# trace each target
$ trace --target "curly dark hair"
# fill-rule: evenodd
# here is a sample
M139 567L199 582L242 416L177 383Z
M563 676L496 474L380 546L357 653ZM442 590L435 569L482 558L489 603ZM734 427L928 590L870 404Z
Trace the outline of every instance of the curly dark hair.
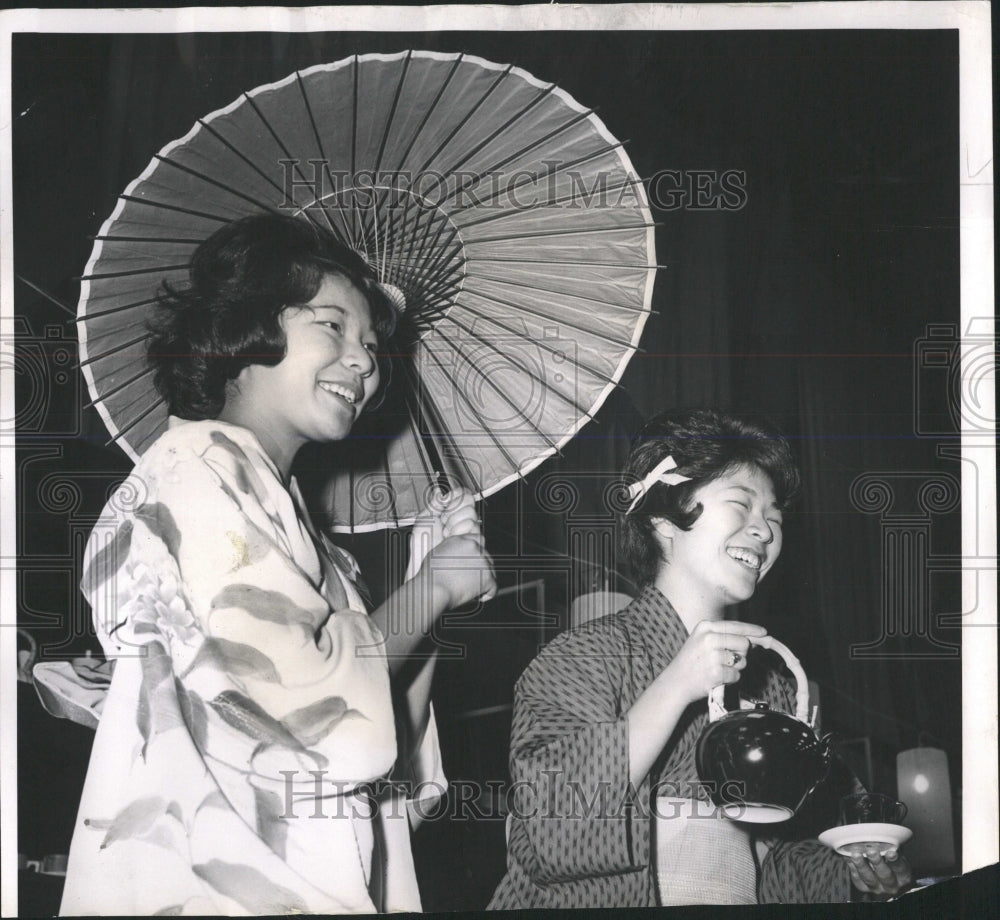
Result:
M396 311L379 286L374 271L359 254L340 243L332 234L304 219L260 213L234 221L220 228L198 246L191 260L188 285L179 290L164 282L154 314L149 323L151 336L147 344L147 356L155 371L154 384L168 404L170 413L189 420L217 418L224 408L226 386L249 364L277 365L285 355L286 339L278 318L287 306L309 302L319 290L324 274L338 274L353 283L367 300L381 350L395 331ZM366 408L378 405L389 379L387 359L380 355L381 386Z
M678 471L690 480L673 487L657 482L639 500L633 511L620 516L619 548L632 565L638 582L643 585L652 582L663 559L661 546L654 536L653 518L666 518L683 530L689 530L703 511L703 506L692 502L694 493L702 486L744 466L757 467L771 479L779 508L786 509L799 492L800 476L787 439L764 418L730 414L715 410L692 410L660 414L649 421L635 438L623 472L627 482L639 481L667 456L672 455Z

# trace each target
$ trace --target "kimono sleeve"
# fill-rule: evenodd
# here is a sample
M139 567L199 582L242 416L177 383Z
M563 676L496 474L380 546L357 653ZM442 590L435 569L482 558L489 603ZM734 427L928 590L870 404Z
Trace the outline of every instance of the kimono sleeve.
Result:
M620 673L625 652L616 634L606 627L598 634L575 634L566 641L555 640L529 667L516 686L510 760L514 817L523 826L526 849L517 856L534 883L543 885L634 870L648 864L649 835L640 833L635 822L649 819L629 782L628 723L620 705Z
M759 892L759 903L844 903L850 900L851 884L846 860L814 838L780 843L769 850L762 865Z
M333 610L321 590L322 574L315 548L297 518L290 498L270 471L259 468L230 442L218 440L202 451L182 450L149 471L146 501L135 511L129 558L119 591L121 634L143 643L153 637L168 661L157 666L157 680L169 667L178 708L207 757L248 773L252 785L287 788L289 775L321 794L334 794L387 772L396 754L386 663L379 634L365 613L347 608Z

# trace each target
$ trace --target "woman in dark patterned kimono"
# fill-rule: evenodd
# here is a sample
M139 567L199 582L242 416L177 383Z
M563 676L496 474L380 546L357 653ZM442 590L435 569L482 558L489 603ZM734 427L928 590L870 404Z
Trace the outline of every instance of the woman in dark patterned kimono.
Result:
M729 607L748 599L779 557L782 543L782 510L796 493L799 480L786 440L769 428L713 411L661 416L644 429L627 462L631 504L622 519L622 548L644 584L641 593L623 611L563 633L545 648L523 674L516 687L510 757L512 796L507 872L490 903L492 908L653 906L659 904L755 903L760 900L848 901L851 888L889 897L910 881L909 865L897 852L847 860L813 840L779 847L751 838L746 825L718 817L696 779L694 748L707 720L706 698L713 687L738 682L747 666L751 638L766 635L763 627L725 619ZM784 711L795 712L793 689L780 673L755 662L757 697Z
M158 387L171 408L170 428L148 450L103 512L88 544L83 583L100 640L116 667L98 728L71 849L61 913L90 915L346 913L421 909L410 849L406 801L374 801L370 790L394 769L426 791L445 789L426 669L401 696L410 708L397 714L407 742L398 739L389 681L441 613L495 589L471 497L456 490L420 521L428 552L413 560L405 584L370 616L357 589L354 560L312 529L290 469L297 450L306 442L342 440L380 388L379 351L393 330L394 310L362 259L304 220L259 215L225 226L196 250L188 289L165 292L150 352Z

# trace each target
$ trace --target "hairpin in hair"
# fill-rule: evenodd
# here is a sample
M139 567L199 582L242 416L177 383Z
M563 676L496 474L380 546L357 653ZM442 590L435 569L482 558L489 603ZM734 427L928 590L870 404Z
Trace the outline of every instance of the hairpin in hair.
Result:
M691 477L669 471L676 469L677 465L672 456L668 455L662 460L642 479L632 484L628 490L628 495L632 500L625 514L631 513L639 501L655 483L661 483L670 486L678 485L691 479Z

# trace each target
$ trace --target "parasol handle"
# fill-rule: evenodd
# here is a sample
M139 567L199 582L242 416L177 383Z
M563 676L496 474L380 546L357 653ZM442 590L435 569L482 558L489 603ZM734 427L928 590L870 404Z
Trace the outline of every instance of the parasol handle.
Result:
M795 718L809 725L809 692L808 683L804 670L796 656L783 643L769 635L761 637L750 637L751 644L778 652L797 681ZM713 722L727 714L723 698L726 685L720 684L710 691L708 699L709 720Z

